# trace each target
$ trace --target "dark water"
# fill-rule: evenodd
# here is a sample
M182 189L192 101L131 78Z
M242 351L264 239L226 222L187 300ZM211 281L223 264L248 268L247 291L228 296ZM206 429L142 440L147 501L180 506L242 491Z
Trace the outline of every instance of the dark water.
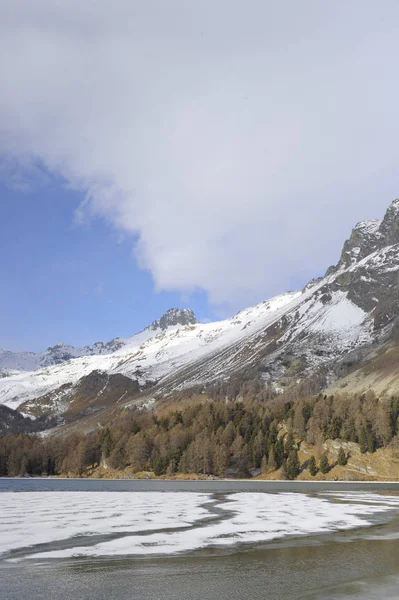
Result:
M148 479L143 480L79 479L40 478L0 478L0 491L128 491L137 492L150 491L154 492L167 491L185 491L218 493L223 492L295 492L311 493L331 491L335 492L346 491L384 491L388 493L399 492L399 482L361 482L307 481L270 481L248 480L210 480L196 481L152 480Z
M132 559L77 559L11 563L0 560L0 600L111 600L234 600L337 599L352 598L393 600L399 598L399 515L393 515L389 522L376 524L369 528L276 541L250 547L221 550L204 549L190 554L171 557ZM161 491L184 490L219 492L234 491L285 491L312 492L332 490L342 491L341 484L326 483L321 485L271 482L195 482L80 480L35 480L0 480L0 490L66 490ZM381 493L398 493L399 485L376 484ZM346 484L349 491L372 491L367 484Z

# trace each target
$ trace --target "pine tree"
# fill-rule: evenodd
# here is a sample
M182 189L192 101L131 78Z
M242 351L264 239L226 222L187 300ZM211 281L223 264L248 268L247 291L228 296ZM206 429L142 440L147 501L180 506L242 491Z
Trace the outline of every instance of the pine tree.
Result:
M286 480L289 479L288 473L287 470L287 462L284 458L281 468L281 478L282 480Z
M338 465L345 466L347 463L347 457L343 448L341 447L339 450L338 457L337 459Z
M289 432L287 436L287 438L285 442L285 457L288 458L291 452L295 447L295 443L294 438L292 432Z
M278 433L278 429L276 421L273 421L273 422L270 427L270 440L272 444L275 444L277 441Z
M327 456L324 453L321 457L320 462L320 469L321 473L326 474L329 470L330 468Z
M152 457L151 456L152 461L153 469L155 476L159 476L165 473L164 463L163 462L158 452L154 450Z
M284 460L284 441L282 437L276 441L274 451L275 459L276 463L276 467L279 468L282 464Z
M352 417L351 419L347 419L344 423L342 429L342 433L341 437L346 441L350 441L355 442L357 441L356 432L356 426L355 421Z
M315 455L312 455L309 460L308 463L308 469L310 473L313 477L317 474L318 470L316 464L316 460L314 456Z
M368 452L373 453L375 450L375 441L373 433L371 429L372 428L368 428L367 433L367 448Z
M286 470L288 479L295 479L299 475L300 469L300 465L297 448L293 448L290 452L286 465Z
M112 452L115 446L114 440L109 428L107 426L107 428L104 434L102 445L102 450L104 457L104 458L108 458Z
M336 416L334 416L331 421L327 431L327 437L334 440L340 437L341 428L342 426L342 422L340 418Z
M367 430L363 425L360 430L359 439L360 452L363 454L367 452L368 448Z
M109 457L108 462L109 466L114 469L123 469L126 465L126 460L124 444L119 443L114 449Z

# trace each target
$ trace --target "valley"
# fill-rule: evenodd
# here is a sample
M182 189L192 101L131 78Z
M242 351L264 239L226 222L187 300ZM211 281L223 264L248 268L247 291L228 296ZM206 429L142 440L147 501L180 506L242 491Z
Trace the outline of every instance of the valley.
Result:
M40 452L46 453L55 439L71 440L82 449L68 468L68 449L59 449L61 460L50 450L54 473L85 476L151 477L180 474L197 476L287 478L285 470L290 450L282 450L280 460L270 459L270 448L293 434L299 465L294 477L306 477L309 457L326 455L331 467L323 474L318 468L317 479L397 479L397 455L399 378L398 374L399 334L399 200L393 200L382 220L358 223L345 243L338 263L298 292L288 292L241 311L231 318L213 323L199 323L191 309L171 309L143 330L129 338L119 338L78 349L60 343L39 354L0 352L0 401L4 414L2 434L44 434ZM183 421L181 438L173 457L169 429L160 427L160 418L176 421L176 414L208 414L209 410L219 410L223 427L232 426L232 439L222 441L215 424L197 430ZM146 432L147 448L138 468L126 443L135 425ZM184 465L183 456L195 442L209 449L209 458ZM109 462L104 454L103 435L109 431L120 454ZM253 425L240 425L219 408L224 401L231 411L244 411ZM341 446L351 458L346 465L336 466L337 452ZM84 459L93 441L95 460ZM362 448L361 435L372 440ZM312 407L318 406L317 427ZM273 441L266 440L274 426Z

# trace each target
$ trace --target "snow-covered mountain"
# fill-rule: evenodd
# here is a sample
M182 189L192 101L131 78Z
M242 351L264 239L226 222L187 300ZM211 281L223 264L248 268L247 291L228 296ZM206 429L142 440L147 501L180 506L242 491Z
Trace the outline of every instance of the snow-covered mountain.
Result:
M77 348L62 342L59 342L40 353L28 352L13 352L0 349L0 374L10 370L33 371L41 368L58 364L74 358L89 356L109 354L121 349L124 345L129 344L132 338L119 338L119 337L107 342L97 342L92 345ZM151 325L147 326L142 333L141 339L145 339L152 335L143 332L159 332L178 325L184 325L198 323L191 309L185 309L171 308L158 320L154 321Z
M52 413L63 413L71 403L82 379L94 372L104 374L104 385L100 384L101 377L96 374L95 402L98 407L98 394L104 399L113 384L115 399L124 385L120 380L113 383L113 376L120 375L134 381L140 390L150 389L159 395L227 378L238 373L245 373L257 377L278 388L300 381L323 368L330 380L345 371L345 365L359 360L359 352L366 352L391 339L399 327L399 200L394 200L382 221L360 222L345 243L338 265L328 268L325 276L312 281L301 291L286 293L242 311L230 319L208 324L198 323L191 310L172 309L141 332L129 338L116 338L110 342L76 349L60 343L40 354L0 352L0 369L4 370L0 383L0 402L26 412Z
M281 310L302 293L290 292L240 312L232 318L220 322L203 324L197 322L192 311L171 309L158 320L141 332L129 338L118 338L117 350L111 349L106 353L90 353L65 360L59 363L26 371L12 371L0 379L0 402L15 408L27 400L41 396L66 384L76 384L82 376L86 376L93 371L102 371L122 374L135 379L143 386L148 382L157 382L169 374L190 363L210 353L215 353L255 331L262 328ZM169 319L172 313L174 318Z

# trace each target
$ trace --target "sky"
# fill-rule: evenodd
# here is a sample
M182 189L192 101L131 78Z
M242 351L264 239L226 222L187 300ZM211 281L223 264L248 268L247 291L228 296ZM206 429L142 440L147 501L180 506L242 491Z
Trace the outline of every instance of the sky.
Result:
M395 1L354 0L342 1L284 0L148 1L4 0L0 5L0 255L0 348L41 350L58 341L81 345L137 332L172 306L192 307L200 320L217 319L289 289L299 288L337 261L344 240L357 220L381 217L398 190L399 129L397 68L399 4Z

